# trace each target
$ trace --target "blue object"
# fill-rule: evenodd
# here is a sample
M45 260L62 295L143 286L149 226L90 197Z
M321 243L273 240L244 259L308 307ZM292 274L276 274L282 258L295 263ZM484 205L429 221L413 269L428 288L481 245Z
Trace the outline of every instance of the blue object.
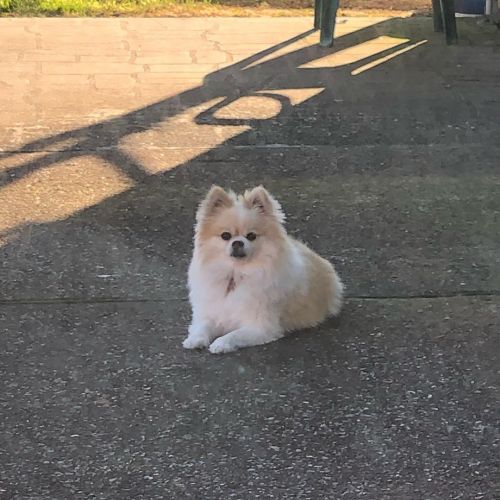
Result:
M473 14L480 15L485 13L486 0L455 0L455 10L457 13L468 14Z

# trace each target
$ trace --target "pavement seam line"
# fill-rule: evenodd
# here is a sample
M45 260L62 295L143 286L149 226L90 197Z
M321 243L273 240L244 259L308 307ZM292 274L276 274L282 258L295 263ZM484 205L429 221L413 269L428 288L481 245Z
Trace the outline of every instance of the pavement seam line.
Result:
M181 302L188 301L188 297L175 297L164 299L149 299L118 297L86 298L77 298L61 297L63 298L4 300L0 300L0 306L23 305L51 305L74 304L90 304L151 303L158 303ZM500 297L500 290L492 290L490 291L482 291L460 292L444 294L424 294L392 295L380 296L358 295L346 296L345 300L356 301L410 300L415 299L448 299L464 297L474 298L481 297Z
M325 144L263 144L259 145L249 144L250 145L240 144L242 145L220 146L211 147L210 151L229 150L262 149L332 149L342 151L348 150L371 149L376 149L381 146L377 144L349 145L339 146ZM388 149L402 149L409 148L412 150L434 148L445 150L460 148L465 145L462 143L453 143L445 144L433 143L416 145L412 145L401 143L388 144ZM81 148L75 147L63 149L61 148L25 148L22 147L13 149L0 149L0 156L5 155L29 153L62 152L82 151ZM156 150L184 150L188 149L195 150L206 150L208 145L198 146L173 146L163 145L161 146L149 146L145 149ZM497 149L499 148L490 144L486 144L478 142L466 143L466 147L485 147ZM85 151L114 150L119 148L116 146L101 146L94 149L83 149ZM132 73L131 76L135 79L139 73Z

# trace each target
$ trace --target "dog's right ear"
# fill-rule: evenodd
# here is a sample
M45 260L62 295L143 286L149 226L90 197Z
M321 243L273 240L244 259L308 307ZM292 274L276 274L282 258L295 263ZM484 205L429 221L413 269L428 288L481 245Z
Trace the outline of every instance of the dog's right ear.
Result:
M196 218L198 225L206 219L213 216L222 208L229 208L234 205L234 198L221 187L213 185L207 195L200 205L197 212Z

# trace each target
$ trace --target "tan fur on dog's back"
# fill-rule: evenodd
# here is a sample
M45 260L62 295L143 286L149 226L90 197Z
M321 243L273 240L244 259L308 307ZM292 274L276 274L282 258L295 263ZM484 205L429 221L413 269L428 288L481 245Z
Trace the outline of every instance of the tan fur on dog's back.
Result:
M298 288L295 293L291 295L283 311L281 320L284 329L288 331L315 326L329 316L338 314L340 310L342 301L342 285L331 263L320 256L299 241L293 240L294 244L306 262L305 279L304 288Z

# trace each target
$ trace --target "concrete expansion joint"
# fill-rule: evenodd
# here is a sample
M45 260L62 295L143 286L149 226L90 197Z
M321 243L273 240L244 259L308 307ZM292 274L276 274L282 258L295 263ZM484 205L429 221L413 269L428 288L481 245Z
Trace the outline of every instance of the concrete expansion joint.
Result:
M52 305L57 304L90 304L113 303L156 303L187 302L189 297L172 297L164 299L129 297L91 297L87 298L69 297L56 297L52 298L40 298L8 299L0 300L0 306L19 305L42 304ZM500 290L491 290L487 291L455 292L448 293L422 294L388 295L346 295L345 299L347 302L352 301L377 301L410 300L443 300L457 298L489 298L500 297Z

